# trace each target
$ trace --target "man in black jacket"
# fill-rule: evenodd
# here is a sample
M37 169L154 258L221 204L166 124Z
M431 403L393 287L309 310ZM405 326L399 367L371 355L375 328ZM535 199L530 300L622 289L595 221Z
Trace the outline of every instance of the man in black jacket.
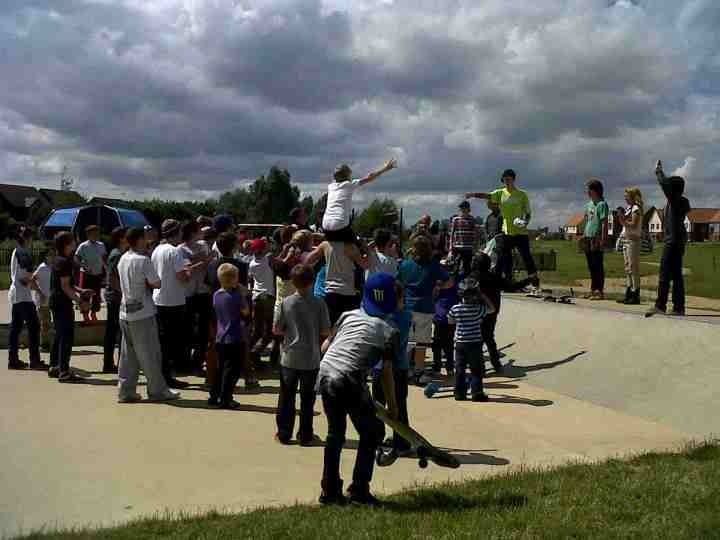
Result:
M654 306L646 313L646 317L650 317L658 313L666 313L671 281L673 285L672 295L673 309L670 315L679 316L685 315L685 297L684 278L682 273L683 263L683 258L687 241L687 232L685 228L685 219L690 210L690 202L683 196L685 181L682 177L676 176L666 177L663 172L662 163L658 160L656 168L656 175L658 182L666 197L667 203L664 213L664 247L660 265L660 269L657 299Z

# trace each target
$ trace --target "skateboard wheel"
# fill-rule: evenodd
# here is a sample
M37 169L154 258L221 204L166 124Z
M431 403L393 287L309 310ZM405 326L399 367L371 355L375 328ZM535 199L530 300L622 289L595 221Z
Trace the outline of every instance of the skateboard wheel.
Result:
M422 469L424 469L428 467L428 460L424 458L423 458L419 460L419 467Z

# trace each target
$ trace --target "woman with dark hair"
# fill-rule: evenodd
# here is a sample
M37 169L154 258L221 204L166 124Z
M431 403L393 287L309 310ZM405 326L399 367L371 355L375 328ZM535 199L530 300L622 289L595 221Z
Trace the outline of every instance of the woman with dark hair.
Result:
M117 373L117 367L114 360L115 350L120 329L119 315L122 296L117 266L121 257L127 248L126 235L126 227L117 227L112 231L110 241L110 253L107 260L107 282L105 290L105 297L107 313L104 343L103 373Z
M53 317L55 335L50 357L49 377L56 378L62 383L69 383L76 382L80 379L70 371L70 361L74 340L74 302L87 305L92 291L82 289L75 284L75 268L73 255L75 251L76 244L72 233L65 231L57 234L54 240L56 255L52 268L51 281L50 307Z
M604 187L601 181L593 178L587 182L587 193L589 200L585 207L585 226L583 240L583 248L591 277L591 291L587 298L591 300L604 300L605 275L604 264L604 249L607 243L609 209L607 203L604 199Z
M409 339L413 352L412 362L417 366L416 370L417 374L423 370L425 358L425 348L432 344L432 322L435 309L434 300L434 293L438 290L452 286L453 282L447 271L434 259L432 243L429 237L423 234L415 236L412 240L412 252L411 257L402 261L398 270L398 280L405 287L405 308L412 312L413 323Z

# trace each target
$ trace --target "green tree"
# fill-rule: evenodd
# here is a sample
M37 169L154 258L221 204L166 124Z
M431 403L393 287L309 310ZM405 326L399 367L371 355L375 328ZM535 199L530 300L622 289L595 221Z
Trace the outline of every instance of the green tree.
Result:
M264 223L282 223L287 222L290 211L299 204L300 193L298 187L291 185L291 174L286 170L273 166L266 176L262 176L255 181L249 190L251 205L249 214L255 222Z
M393 228L393 225L397 222L399 213L395 202L389 199L382 199L384 200L374 199L370 205L357 216L353 224L353 228L360 236L369 237L379 228Z

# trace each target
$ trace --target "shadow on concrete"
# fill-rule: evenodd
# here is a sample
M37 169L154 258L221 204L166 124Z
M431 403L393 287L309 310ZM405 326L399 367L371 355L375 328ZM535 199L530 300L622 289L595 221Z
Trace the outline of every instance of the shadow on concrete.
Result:
M546 370L555 368L571 362L581 356L585 355L588 352L583 350L560 360L524 366L515 364L516 360L510 359L504 367L504 372L503 376L512 379L526 377L528 373Z
M496 395L490 394L488 403L499 403L516 404L527 405L537 407L542 407L554 405L554 402L550 400L536 399L532 399L519 396L501 395Z
M165 402L160 402L160 404L166 405L179 408L206 410L222 412L252 412L275 415L277 411L276 407L271 407L240 403L240 408L232 410L226 409L219 409L211 407L207 404L207 400L203 399L184 399L182 398L178 400ZM320 412L314 411L313 416L319 416ZM299 411L296 412L299 416Z
M453 513L476 509L483 509L495 512L513 511L528 505L528 497L522 494L512 493L495 493L472 496L450 493L444 488L427 488L408 492L401 496L400 500L384 502L383 508L391 512L406 513L416 513L430 511L438 511Z

